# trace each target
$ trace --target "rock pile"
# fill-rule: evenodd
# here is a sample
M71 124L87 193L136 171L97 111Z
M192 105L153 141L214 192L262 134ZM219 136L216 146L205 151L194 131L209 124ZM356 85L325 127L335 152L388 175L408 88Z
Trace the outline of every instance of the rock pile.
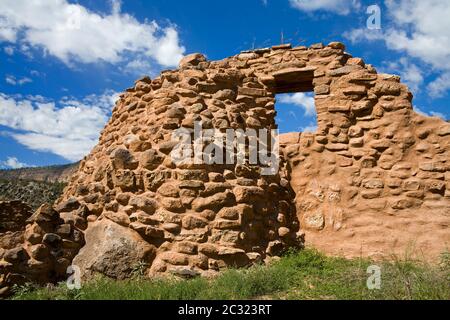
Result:
M402 210L410 211L420 207L449 209L449 160L450 126L439 119L421 117L413 112L411 105L412 95L397 76L380 74L371 66L345 52L344 44L334 42L327 45L317 44L307 47L278 46L250 51L219 61L209 62L199 53L183 58L178 70L164 72L153 80L147 77L139 80L120 97L96 147L81 163L56 207L43 207L36 212L27 228L24 244L14 256L9 249L0 258L0 287L10 286L9 276L16 275L47 281L61 277L75 255L74 264L80 267L84 278L98 272L116 278L128 277L137 266L143 266L147 275L172 274L182 276L209 275L227 266L245 266L279 254L288 247L303 245L303 233L300 229L320 231L329 226L337 230L343 225L348 207L363 211L369 209L392 214ZM178 143L173 138L173 131L181 127L192 130L198 120L204 129L275 129L275 93L314 91L318 120L317 134L292 134L283 140L283 153L278 170L272 175L260 174L264 164L198 164L173 161L171 153ZM448 238L448 229L442 233Z
M20 225L13 226L4 233L0 233L0 297L11 293L12 284L22 285L28 282L33 282L41 284L52 283L65 279L67 268L84 243L82 232L65 223L59 216L58 212L49 205L42 205L33 215L28 206L11 201L3 213L0 213L0 217L8 216L20 209L25 210L20 213Z

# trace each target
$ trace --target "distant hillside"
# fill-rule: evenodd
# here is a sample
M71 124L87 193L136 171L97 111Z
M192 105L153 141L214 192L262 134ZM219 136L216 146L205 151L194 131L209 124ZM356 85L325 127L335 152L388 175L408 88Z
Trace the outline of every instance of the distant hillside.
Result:
M64 188L70 177L77 169L79 162L67 165L17 169L5 170L0 170L0 201L10 201L19 200L29 205L34 210L44 203L54 203L62 193Z
M5 170L0 170L0 180L8 180L8 181L20 179L21 180L28 180L44 182L67 182L71 175L77 170L79 163L76 163L67 165L53 166L30 168L15 169Z
M19 200L28 205L34 210L35 210L43 204L46 203L54 203L59 197L61 195L66 184L62 182L48 182L24 180L0 180L0 201L12 201Z

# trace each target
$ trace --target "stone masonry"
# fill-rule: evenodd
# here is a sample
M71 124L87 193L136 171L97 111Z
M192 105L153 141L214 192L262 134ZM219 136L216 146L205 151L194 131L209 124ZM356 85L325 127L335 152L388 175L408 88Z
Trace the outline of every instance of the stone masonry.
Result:
M182 60L178 70L165 71L155 79L143 78L121 95L96 147L81 163L56 207L43 206L34 214L26 228L24 245L0 254L0 288L7 288L16 281L55 281L64 278L67 266L72 263L80 268L84 278L99 273L116 278L126 278L140 265L151 278L160 274L172 274L180 276L210 275L225 267L242 267L277 256L289 247L303 247L305 230L319 232L326 227L339 230L348 209L357 210L362 214L368 209L393 214L424 208L444 210L446 227L440 231L443 241L449 241L448 225L450 205L450 125L436 118L425 118L412 110L412 94L397 76L377 73L373 67L346 53L343 43L333 42L326 46L317 44L307 47L277 46L245 52L223 60L210 62L201 54L189 55ZM275 129L275 94L281 93L314 91L319 126L315 134L292 134L282 138L283 151L279 171L274 175L261 175L261 166L246 164L232 165L176 164L169 154L177 143L171 139L173 131L181 127L192 129L195 121L202 121L203 128L220 129Z

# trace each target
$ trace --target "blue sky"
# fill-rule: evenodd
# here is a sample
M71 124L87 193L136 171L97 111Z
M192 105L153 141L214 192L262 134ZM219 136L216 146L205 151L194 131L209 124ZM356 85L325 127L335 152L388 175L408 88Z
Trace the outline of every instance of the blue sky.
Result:
M0 5L0 168L11 168L69 163L80 159L95 145L100 131L106 123L116 96L142 75L156 76L162 69L175 68L183 54L202 52L213 61L234 55L242 50L279 44L283 35L284 41L297 45L308 45L319 42L343 41L348 52L375 66L379 72L398 73L414 92L414 105L418 112L450 119L450 2L446 0L393 0L375 1L353 0L230 0L226 1L132 0L120 1L102 0L32 0L1 0ZM296 94L278 97L277 119L281 132L314 130L315 120L312 95ZM381 29L367 29L367 7L377 4L381 10Z

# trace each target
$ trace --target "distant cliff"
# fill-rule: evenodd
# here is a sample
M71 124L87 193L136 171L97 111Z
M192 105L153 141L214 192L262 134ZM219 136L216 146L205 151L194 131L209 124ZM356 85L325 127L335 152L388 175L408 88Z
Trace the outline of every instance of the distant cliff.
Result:
M19 200L27 204L34 210L45 203L54 203L59 197L61 195L66 183L60 182L48 182L25 180L0 180L0 201L14 201Z
M66 183L70 177L78 168L79 162L75 163L66 165L56 166L52 166L31 168L27 168L6 170L0 170L0 180L8 180L8 181L20 179L21 180L28 180L46 182L62 182Z
M67 165L17 169L7 170L0 170L0 201L12 201L19 200L27 204L34 210L44 203L54 203L61 194L70 177L77 169L79 163Z

